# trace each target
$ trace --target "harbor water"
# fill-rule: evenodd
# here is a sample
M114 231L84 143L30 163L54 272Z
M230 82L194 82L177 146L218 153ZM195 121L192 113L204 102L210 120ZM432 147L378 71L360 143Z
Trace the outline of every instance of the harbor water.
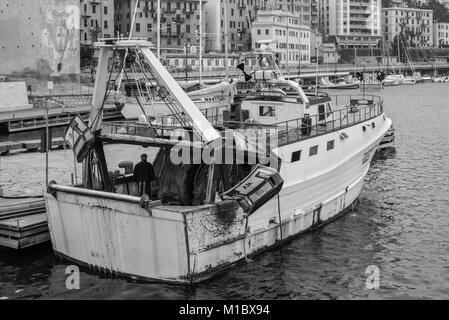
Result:
M438 299L449 298L449 108L449 82L385 88L380 94L384 97L386 114L393 120L396 131L396 148L378 153L373 161L360 196L360 204L357 210L349 213L318 230L301 236L279 248L265 253L225 271L213 279L192 287L134 282L126 279L116 279L81 269L80 290L67 290L66 285L66 268L69 264L54 257L49 243L18 252L0 247L0 299L261 299ZM45 153L25 153L0 158L0 183L7 195L38 194L43 188L45 161ZM69 183L74 172L72 152L61 150L50 153L50 178L62 183ZM121 146L113 146L108 152L115 156L114 165L123 160L137 161L142 150L126 150ZM366 283L372 269L379 270L380 285L378 289L368 289ZM359 93L359 89L337 93L342 94ZM76 171L80 177L81 165Z

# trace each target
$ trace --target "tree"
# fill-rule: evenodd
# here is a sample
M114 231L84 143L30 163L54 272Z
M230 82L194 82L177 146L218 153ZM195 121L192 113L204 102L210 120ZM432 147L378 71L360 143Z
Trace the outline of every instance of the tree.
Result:
M442 4L437 0L429 0L428 3L424 4L422 8L427 9L433 10L434 17L433 15L433 17L435 21L440 22L449 22L449 10Z

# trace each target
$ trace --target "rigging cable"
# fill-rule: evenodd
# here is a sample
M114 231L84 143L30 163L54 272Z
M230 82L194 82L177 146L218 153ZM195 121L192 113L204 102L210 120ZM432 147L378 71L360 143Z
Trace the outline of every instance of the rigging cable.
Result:
M153 126L153 125L146 117L146 115L143 107L135 91L136 90L132 90L133 93L144 115L147 120L150 127L154 132L157 137L161 137L160 136L157 131ZM127 80L130 81L128 75L126 71L124 69L124 74Z
M177 121L183 126L187 126L187 123L180 118L181 117L178 116L182 114L180 110L170 101L164 96L163 98L160 94L160 96L167 106ZM147 62L143 60L144 65L147 67L148 71L153 78L157 85L162 88L166 88L164 86L159 83L157 79L152 72L150 67L149 67ZM151 81L147 76L145 73L143 73L144 77L149 81Z

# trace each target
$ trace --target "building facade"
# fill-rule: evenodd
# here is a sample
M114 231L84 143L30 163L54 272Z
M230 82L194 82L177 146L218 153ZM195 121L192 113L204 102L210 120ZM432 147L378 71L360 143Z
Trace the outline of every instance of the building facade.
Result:
M436 46L440 48L445 47L449 47L449 23L434 23L434 42Z
M103 38L114 37L114 0L80 0L80 11L81 15L80 30L80 41L82 45L90 45L98 39Z
M410 47L419 47L423 48L428 47L432 47L434 43L433 11L421 9L401 7L382 8L382 21L383 39L389 47L393 46L396 41L397 44L397 37L402 34L402 40L401 44Z
M258 10L265 8L265 0L209 0L206 5L206 24L205 43L207 52L224 52L226 47L225 40L225 36L227 36L228 52L234 52L251 51L253 43L251 36L251 21L255 19Z
M161 23L160 27L161 35L161 51L164 53L171 52L175 53L186 49L187 46L189 52L197 51L199 44L199 27L200 19L199 0L186 0L182 1L166 0L161 0ZM137 12L134 26L131 27L134 11L136 4L136 0L115 0L115 33L124 36L128 36L132 28L132 36L146 38L156 45L157 41L157 0L140 0L137 7ZM207 0L202 0L203 12L203 33L205 29L205 7Z
M298 16L292 13L281 10L262 10L258 12L256 19L252 22L252 34L255 44L262 40L273 40L278 54L278 62L281 67L295 67L302 63L310 63L311 57L311 29L309 24L302 23Z
M252 23L256 20L259 10L282 10L293 14L305 25L310 25L313 27L318 27L318 0L219 0L208 0L206 7L206 50L209 52L224 52L226 47L225 42L225 33L227 37L228 48L230 52L240 52L251 51L255 44L251 31L252 27Z
M339 47L346 48L352 48L356 47L360 48L377 46L378 42L381 37L381 26L380 22L381 6L381 0L319 0L319 20L320 30L326 36L335 36Z
M23 1L0 0L0 74L25 74L41 78L61 77L79 79L80 69L80 17L79 0L61 0L57 1L39 0L28 0L24 6Z

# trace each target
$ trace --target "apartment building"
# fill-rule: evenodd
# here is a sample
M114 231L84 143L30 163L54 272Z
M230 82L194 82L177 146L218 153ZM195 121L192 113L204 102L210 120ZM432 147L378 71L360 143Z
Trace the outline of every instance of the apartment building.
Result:
M225 34L227 34L227 40L229 51L234 52L251 51L254 44L251 34L252 23L255 21L259 10L280 10L292 13L304 24L310 25L316 28L318 27L318 0L219 0L208 0L206 7L206 51L223 52L225 49Z
M255 44L262 40L273 40L275 44L279 63L283 67L297 67L300 63L310 63L311 55L311 32L310 25L302 22L296 14L281 10L265 10L257 12L257 16L252 25L252 33Z
M172 52L174 53L187 48L190 53L198 50L199 42L199 27L200 19L199 0L185 0L181 1L167 0L161 0L161 23L160 27L161 35L161 50L163 53ZM140 0L137 6L136 18L134 24L131 29L132 20L136 4L136 0L115 0L115 32L123 36L128 36L132 30L132 36L146 38L155 44L157 43L157 0ZM203 12L203 34L205 29L205 7L207 0L202 0Z
M206 7L206 32L204 35L207 52L224 52L226 47L225 40L225 35L227 36L228 52L239 52L252 50L252 46L253 42L251 38L251 23L256 17L257 11L265 8L266 0L208 0Z
M382 8L382 24L383 38L386 44L391 47L395 41L395 37L402 33L403 44L404 45L412 47L432 47L434 43L433 11L422 9L403 7Z
M339 47L342 48L365 48L377 46L378 41L381 37L381 0L319 0L319 7L320 29L325 36L335 36Z
M98 39L101 38L114 37L114 0L80 0L80 39L81 45L90 45Z
M434 42L436 46L440 48L445 47L449 47L449 23L434 23Z

